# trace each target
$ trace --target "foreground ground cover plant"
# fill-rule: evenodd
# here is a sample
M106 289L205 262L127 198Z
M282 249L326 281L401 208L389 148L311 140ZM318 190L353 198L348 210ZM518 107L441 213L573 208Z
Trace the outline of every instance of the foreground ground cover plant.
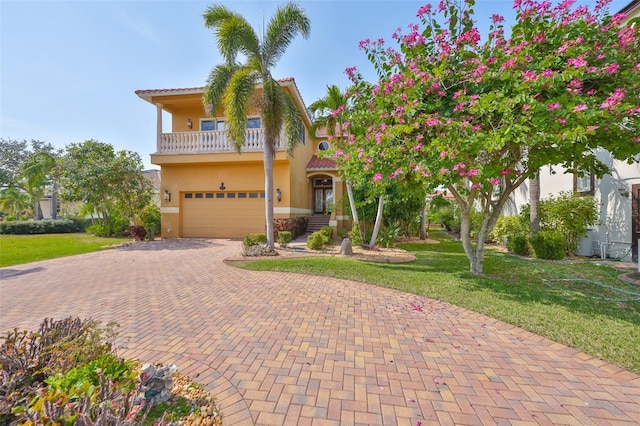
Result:
M640 148L640 39L637 25L623 25L625 15L611 16L607 10L608 0L598 0L593 10L566 0L556 5L548 1L515 0L516 23L505 30L503 17L494 14L488 33L482 34L474 22L473 0L441 0L436 6L428 4L418 10L417 21L391 35L398 47L387 47L384 40L363 40L361 47L378 72L379 82L367 83L355 68L345 70L352 80L349 108L333 112L344 115L347 138L336 138L334 157L348 180L354 183L364 182L369 195L383 201L393 185L401 184L407 187L445 187L460 208L462 243L473 275L484 273L484 243L512 192L546 165L561 165L570 173L582 174L588 172L600 177L610 170L593 153L604 148L616 159L632 162ZM476 242L471 242L470 223L473 206L480 206L483 218Z
M117 356L113 347L116 324L109 324L103 329L94 321L68 317L59 321L45 319L37 332L13 330L4 337L0 346L0 424L39 425L109 425L118 426L144 424L163 425L179 421L182 425L203 424L209 426L222 424L222 418L211 396L186 376L175 373L176 366L164 367L147 365L141 370L138 361L123 359ZM171 375L153 382L169 389L160 404L156 403L158 393L149 388L149 379L142 380L143 371L171 371Z
M400 246L416 256L416 261L402 264L384 264L354 260L347 257L316 257L270 260L265 259L231 263L244 269L282 271L330 276L378 285L443 301L498 319L605 360L640 375L640 295L640 288L618 280L619 270L596 262L583 260L547 261L520 257L494 250L487 250L485 276L477 277L467 272L465 255L460 242L452 240L440 232L432 232L432 237L440 242L435 244L404 244Z

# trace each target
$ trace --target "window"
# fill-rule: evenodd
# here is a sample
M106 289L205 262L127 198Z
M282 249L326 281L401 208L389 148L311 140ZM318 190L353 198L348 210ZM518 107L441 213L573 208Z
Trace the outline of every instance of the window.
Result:
M196 193L195 196L195 198L200 199L204 198L203 197L203 193Z
M208 199L213 199L213 193L206 193L205 197Z
M305 124L301 124L301 141L302 145L305 145L306 143L306 131L304 125Z
M224 198L224 193L218 192L220 193L216 193L216 198Z
M225 123L224 119L201 119L200 122L200 130L203 131L214 131L216 130L221 131L225 130Z
M318 149L322 151L327 150L331 147L330 146L328 142L324 141L318 144Z
M260 117L255 117L253 118L249 118L247 122L247 128L250 129L257 129L261 127L261 124Z
M193 194L191 193L185 193L184 195L185 199L188 199L193 198Z
M247 198L247 194L245 193L238 193L238 198Z
M588 172L584 172L583 176L580 176L574 173L574 192L585 195L594 195L594 176Z
M213 120L201 120L200 125L200 130L203 131L211 131L215 130L215 125Z
M232 198L236 198L236 194L234 193L227 193L227 197L228 199Z
M258 198L258 193L249 193L249 198Z

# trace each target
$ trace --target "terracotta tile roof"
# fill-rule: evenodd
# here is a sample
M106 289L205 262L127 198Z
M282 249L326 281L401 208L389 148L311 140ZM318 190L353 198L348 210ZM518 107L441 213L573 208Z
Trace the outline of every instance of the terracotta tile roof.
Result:
M316 155L313 155L306 167L307 170L336 170L337 168L336 164L334 160L329 158L320 158Z
M137 90L134 92L138 95L151 94L165 93L176 92L203 92L205 88L204 86L200 87L180 88L157 89L153 89ZM293 82L295 85L295 79L292 77L285 77L287 78L278 79L278 82L284 83L289 82Z
M204 91L204 87L193 87L191 88L181 88L161 89L157 89L137 90L134 92L138 95L151 94L165 93L174 92L196 92L200 91L200 92Z
M136 90L135 94L151 103L153 96L168 95L170 96L192 94L203 94L205 87L191 87L189 88L179 88L157 89L152 89ZM302 111L308 122L311 123L312 121L296 82L293 77L287 77L276 80L284 86L293 87L293 96L299 100Z

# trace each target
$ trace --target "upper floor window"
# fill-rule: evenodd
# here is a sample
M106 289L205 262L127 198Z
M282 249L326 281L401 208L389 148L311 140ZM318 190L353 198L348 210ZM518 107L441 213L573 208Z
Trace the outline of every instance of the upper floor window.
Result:
M574 173L574 192L585 195L594 195L594 176L588 172L584 172L583 176L580 176Z
M249 118L247 122L247 128L250 129L257 129L261 127L261 122L260 117L252 117L254 118Z
M225 123L223 119L201 119L200 122L200 130L203 131L214 131L216 130L221 131L225 129Z
M328 142L324 141L318 144L318 149L322 151L327 150L331 147L330 146Z

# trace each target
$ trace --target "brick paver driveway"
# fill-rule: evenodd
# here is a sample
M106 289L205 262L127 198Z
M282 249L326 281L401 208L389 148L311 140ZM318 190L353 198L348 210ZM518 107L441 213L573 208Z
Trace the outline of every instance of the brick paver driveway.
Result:
M243 271L223 264L223 258L239 253L239 242L219 240L182 240L139 244L124 248L0 269L0 332L14 327L35 329L44 317L59 319L71 315L121 323L121 354L150 361L176 362L182 371L208 387L216 398L225 416L225 424L401 425L454 424L638 424L640 420L640 378L574 350L484 316L446 304L387 289L337 279L290 274Z

